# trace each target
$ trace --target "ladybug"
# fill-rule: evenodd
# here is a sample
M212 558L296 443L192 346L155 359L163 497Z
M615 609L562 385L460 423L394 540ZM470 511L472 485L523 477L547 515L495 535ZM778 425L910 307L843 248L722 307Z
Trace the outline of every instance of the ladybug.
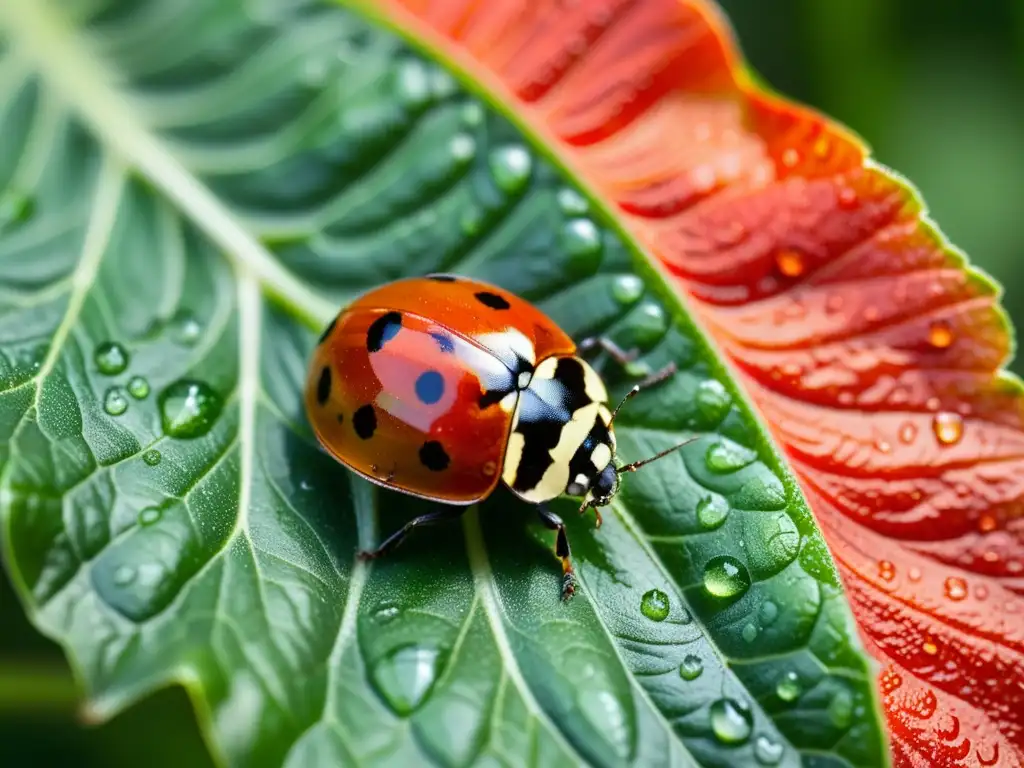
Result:
M543 524L556 532L555 550L563 566L562 599L574 594L575 582L564 522L545 505L562 494L583 498L580 514L593 507L600 525L599 507L607 505L618 490L619 476L680 448L685 442L645 460L618 467L613 422L619 407L610 411L605 383L581 355L601 349L624 366L635 358L605 338L587 338L578 345L537 307L492 285L447 273L394 281L367 292L342 310L322 334L312 357L305 394L306 414L323 449L350 469L377 485L440 503L438 510L411 520L363 558L377 558L395 548L413 528L459 517L468 506L487 497L501 481L520 499L535 505ZM676 370L672 363L635 386L618 406L642 389L670 377Z

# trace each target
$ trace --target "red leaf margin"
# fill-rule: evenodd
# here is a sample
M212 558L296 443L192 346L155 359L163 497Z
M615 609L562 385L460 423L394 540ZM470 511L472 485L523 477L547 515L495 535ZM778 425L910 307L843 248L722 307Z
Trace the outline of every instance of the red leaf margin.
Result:
M393 25L450 57L521 118L595 194L618 209L620 222L674 277L690 308L731 362L799 479L843 578L866 648L882 665L879 681L895 766L1021 766L1024 761L1024 393L1018 380L1001 371L1011 352L1011 337L995 286L968 265L929 221L914 189L871 161L863 142L824 116L768 93L744 66L726 19L709 0L381 0L380 7Z

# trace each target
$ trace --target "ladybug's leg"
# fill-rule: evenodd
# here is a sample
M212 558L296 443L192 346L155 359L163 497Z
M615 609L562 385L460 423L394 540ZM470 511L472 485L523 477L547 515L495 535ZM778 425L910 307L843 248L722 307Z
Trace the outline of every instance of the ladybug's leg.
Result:
M414 528L438 523L453 520L461 516L469 508L466 506L444 506L433 512L421 515L411 520L389 536L382 544L372 551L360 551L357 556L362 560L369 560L378 558L387 554L399 545Z
M635 348L628 351L624 350L607 337L586 337L578 343L577 349L580 354L585 354L596 349L603 350L629 373L646 376L636 387L638 391L645 389L666 379L673 375L677 371L675 363L670 362L657 371L653 372L645 365L640 366L635 363L640 351Z
M551 511L545 505L541 504L536 507L539 517L546 527L557 532L555 548L556 555L561 559L563 570L562 593L562 599L566 600L572 597L575 592L575 585L576 581L573 567L571 563L569 546L564 523L560 517Z

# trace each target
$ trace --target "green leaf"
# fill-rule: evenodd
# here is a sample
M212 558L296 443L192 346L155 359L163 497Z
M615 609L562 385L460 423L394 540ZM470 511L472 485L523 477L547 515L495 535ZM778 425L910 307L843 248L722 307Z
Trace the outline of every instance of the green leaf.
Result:
M564 765L878 765L886 760L870 672L832 564L799 490L724 366L640 251L512 126L443 71L349 11L314 3L220 2L68 2L60 16L44 2L6 3L0 11L0 227L0 450L5 557L34 623L66 647L97 718L110 716L155 687L178 681L189 689L217 757L237 765L463 764ZM359 481L317 449L300 401L306 362L320 329L346 300L389 279L435 270L458 270L530 298L572 334L606 333L654 367L673 359L680 374L623 411L618 439L624 461L646 456L691 434L700 439L628 479L599 531L564 502L582 590L567 606L558 600L560 574L549 537L526 506L501 491L453 525L418 533L392 557L367 567L353 556L427 506ZM604 367L615 397L634 380Z

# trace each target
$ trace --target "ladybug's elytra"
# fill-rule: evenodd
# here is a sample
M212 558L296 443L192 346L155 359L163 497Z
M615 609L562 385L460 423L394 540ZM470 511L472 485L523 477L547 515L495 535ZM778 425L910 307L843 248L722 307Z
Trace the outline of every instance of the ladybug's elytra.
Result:
M415 518L362 558L375 558L396 547L413 528L457 517L471 504L487 497L501 480L522 500L535 504L544 525L557 532L556 551L563 564L563 599L574 594L575 580L563 521L544 504L564 494L584 498L579 512L597 508L608 504L618 489L618 477L681 447L685 442L644 461L617 467L613 419L604 382L580 354L600 348L624 365L633 358L605 338L589 338L578 345L535 306L492 285L444 273L390 282L365 294L343 309L325 330L312 357L305 396L307 414L320 443L337 460L375 484L444 504L438 511ZM674 373L672 364L637 384L623 400Z

